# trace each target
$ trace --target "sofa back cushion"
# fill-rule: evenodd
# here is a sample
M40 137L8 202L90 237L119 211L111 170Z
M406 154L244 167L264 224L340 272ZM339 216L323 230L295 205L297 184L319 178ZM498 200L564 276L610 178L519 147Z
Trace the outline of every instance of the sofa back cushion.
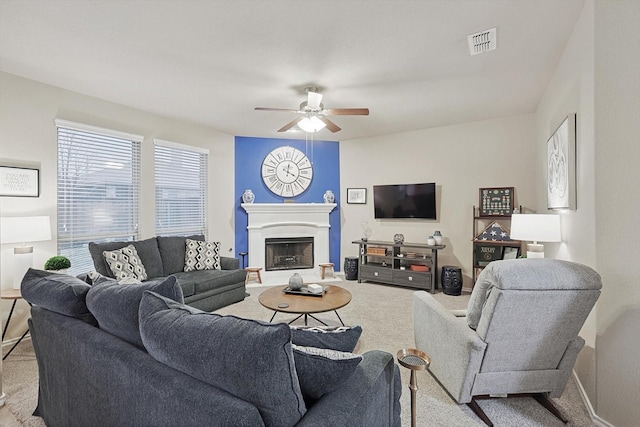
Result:
M21 283L21 293L24 299L30 303L42 307L60 314L82 320L93 325L97 325L97 321L89 310L86 304L87 293L92 288L87 283L73 276L47 271L29 268Z
M90 242L88 246L96 271L101 274L108 277L115 278L104 257L103 251L111 251L124 248L129 245L133 245L140 259L149 278L164 277L163 262L158 247L158 243L156 237L138 241L106 242L100 243Z
M293 426L302 418L306 410L296 372L291 342L291 332L288 325L281 323L273 324L230 316L224 316L203 312L194 308L172 301L152 292L145 292L140 305L140 331L143 342L149 354L157 360L191 376L213 385L255 405L258 409L266 426Z
M183 302L183 296L182 291L175 278L171 276L165 279L153 280L138 284L120 284L114 281L106 281L93 285L87 294L87 306L96 319L100 328L140 348L144 349L139 330L138 308L143 294L148 289L175 301Z
M157 242L162 262L165 276L184 271L185 263L186 239L201 241L204 241L204 235L193 235L191 236L157 236Z

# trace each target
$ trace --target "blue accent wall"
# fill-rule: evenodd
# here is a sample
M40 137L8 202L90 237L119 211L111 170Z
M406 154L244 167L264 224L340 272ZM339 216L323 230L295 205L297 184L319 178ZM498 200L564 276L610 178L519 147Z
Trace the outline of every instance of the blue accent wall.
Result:
M255 195L255 203L282 203L284 199L270 192L262 180L261 173L262 162L269 152L281 146L291 146L298 149L307 155L313 164L313 178L311 184L307 190L298 196L293 198L298 203L323 203L323 196L326 190L332 190L336 198L336 207L330 214L330 262L334 263L336 271L340 271L340 242L341 236L340 213L340 177L339 168L340 162L338 141L311 141L288 139L262 138L236 136L235 141L235 236L236 257L241 252L248 252L248 215L241 206L242 200L242 195L246 189L251 189Z

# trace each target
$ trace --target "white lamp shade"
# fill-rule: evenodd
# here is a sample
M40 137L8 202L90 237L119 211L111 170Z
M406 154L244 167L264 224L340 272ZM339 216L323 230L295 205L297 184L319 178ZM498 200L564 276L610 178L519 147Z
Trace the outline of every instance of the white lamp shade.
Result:
M24 244L14 248L13 267L13 289L20 289L21 282L28 268L33 267L33 247L24 245L29 242L44 241L51 240L50 216L33 216L31 217L6 217L0 218L0 240L1 244L18 243Z
M514 214L511 218L511 230L510 237L515 240L539 242L561 242L560 215L548 214Z
M21 243L51 240L50 216L33 216L31 217L5 217L1 218L0 227L0 241L2 244L11 243Z
M317 132L322 129L327 125L315 115L311 115L305 117L298 122L298 127L300 127L303 131L311 133Z

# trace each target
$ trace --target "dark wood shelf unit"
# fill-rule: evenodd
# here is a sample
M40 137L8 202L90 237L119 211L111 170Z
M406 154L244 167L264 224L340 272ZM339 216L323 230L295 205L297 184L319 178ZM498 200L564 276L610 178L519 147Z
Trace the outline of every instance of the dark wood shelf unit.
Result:
M494 221L500 223L506 227L510 225L511 219L511 215L479 216L479 207L473 206L473 214L472 257L472 277L473 283L474 285L479 274L487 265L479 265L476 256L476 251L478 246L493 246L500 247L501 255L501 260L503 256L505 247L514 248L518 248L518 255L521 250L522 242L517 240L507 241L476 240L477 235ZM519 207L519 212L522 212L522 206ZM478 227L481 223L484 227ZM508 230L510 233L510 226Z
M445 249L445 245L431 245L419 243L406 243L398 244L390 241L358 240L351 243L359 245L359 254L358 283L368 281L427 290L433 293L437 287L438 250ZM429 267L429 271L417 271L411 270L411 265L420 265ZM373 253L374 248L378 250L384 250L384 254L378 253ZM415 253L415 257L407 256L407 253Z

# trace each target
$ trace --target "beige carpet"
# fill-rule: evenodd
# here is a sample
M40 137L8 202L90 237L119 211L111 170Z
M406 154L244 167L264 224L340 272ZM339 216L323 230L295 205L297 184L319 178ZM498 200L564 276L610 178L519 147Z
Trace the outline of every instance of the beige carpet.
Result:
M399 349L414 346L412 320L411 289L351 281L344 281L339 283L353 294L352 302L338 311L346 324L363 326L363 334L355 351L360 353L373 349L380 349L395 355ZM7 395L7 407L24 426L44 426L39 418L30 416L37 403L37 367L30 341L25 341L4 361L4 390ZM450 427L485 426L465 405L457 405L427 372L418 372L417 410L418 426L445 426ZM511 398L480 401L480 405L497 426L540 427L565 426L531 398ZM581 399L575 382L571 379L562 397L553 401L569 419L569 426L593 426ZM249 297L242 302L221 309L217 312L268 321L273 313L259 304L257 295L266 288L251 288ZM402 408L402 426L411 426L410 393L408 388L409 370L400 367L403 381ZM450 309L466 308L469 295L449 296L438 292L434 296ZM334 312L327 312L316 316L331 325L338 325L339 321ZM290 321L294 316L278 313L273 321ZM295 323L302 324L302 318Z

